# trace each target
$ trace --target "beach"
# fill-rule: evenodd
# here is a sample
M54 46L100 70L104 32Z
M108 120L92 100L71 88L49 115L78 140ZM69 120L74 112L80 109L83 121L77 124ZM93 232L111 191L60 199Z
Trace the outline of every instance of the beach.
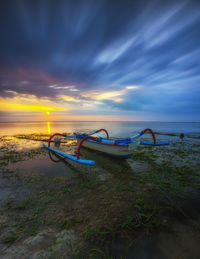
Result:
M198 258L200 237L200 123L176 123L120 122L110 123L106 122L58 123L44 122L42 123L29 123L1 124L0 145L0 236L0 244L1 258L139 258ZM64 132L69 134L75 132L87 132L104 127L111 132L112 137L129 137L149 126L156 132L157 141L170 141L170 146L146 146L136 145L131 158L125 159L118 159L86 149L81 150L81 158L96 160L96 166L80 165L66 159L58 159L54 154L51 158L49 152L42 147L42 143L46 143L51 135L56 132ZM61 143L61 150L73 155L77 149L76 141L69 139ZM145 134L142 140L147 141L152 138L149 134ZM184 138L180 139L179 134L184 132Z

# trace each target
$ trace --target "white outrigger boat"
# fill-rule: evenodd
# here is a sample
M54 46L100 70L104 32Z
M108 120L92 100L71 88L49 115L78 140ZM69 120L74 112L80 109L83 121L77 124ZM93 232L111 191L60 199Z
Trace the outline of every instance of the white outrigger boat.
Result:
M64 134L56 133L51 136L48 141L48 146L44 144L42 145L49 150L64 157L79 163L89 165L95 165L95 161L89 160L80 159L80 150L82 146L87 148L107 154L113 156L121 158L128 158L132 156L132 152L136 144L156 146L169 145L169 142L163 142L157 143L154 133L151 129L147 128L136 135L129 138L119 139L109 138L108 132L104 129L100 129L91 133L87 134L78 134L74 133L74 135L68 135ZM60 136L68 138L74 138L78 140L78 146L77 155L73 156L50 147L50 144L55 136ZM148 130L152 135L153 143L145 142L141 142L137 140L140 137ZM107 138L97 137L93 137L92 135L102 131L106 133Z

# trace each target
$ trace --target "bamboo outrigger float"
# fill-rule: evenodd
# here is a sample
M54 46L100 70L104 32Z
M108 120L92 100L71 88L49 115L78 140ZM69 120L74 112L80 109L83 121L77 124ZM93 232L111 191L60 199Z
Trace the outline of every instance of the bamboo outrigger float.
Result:
M64 134L56 133L51 136L48 141L48 146L43 144L44 147L53 152L78 163L88 165L95 165L95 161L89 160L80 159L80 151L82 146L94 150L99 151L108 155L109 155L121 158L128 158L132 156L132 150L136 144L156 146L169 145L169 142L163 142L157 143L154 133L151 129L147 128L136 135L129 138L119 139L109 138L108 132L104 129L100 129L88 134L78 134L74 133L74 135L68 135ZM60 136L68 138L74 138L78 140L79 144L78 143L77 155L73 156L50 147L50 143L55 136ZM136 140L148 131L152 134L153 142L141 142ZM91 136L100 132L105 131L107 138L96 137Z

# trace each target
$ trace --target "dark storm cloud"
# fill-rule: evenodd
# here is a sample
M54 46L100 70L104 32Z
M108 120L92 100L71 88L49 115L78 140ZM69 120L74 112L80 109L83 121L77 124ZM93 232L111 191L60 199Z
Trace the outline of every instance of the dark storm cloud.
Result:
M120 110L141 110L170 112L170 107L163 104L167 97L177 112L200 109L198 98L200 99L199 87L200 71L200 1L194 1L110 1L75 1L27 0L13 1L9 0L0 3L0 94L8 97L10 90L19 93L34 94L39 97L46 96L54 99L58 94L66 94L84 99L81 95L82 91L87 90L101 89L102 91L119 90L128 85L137 85L142 87L138 91L125 94L123 102L115 102L115 100L103 100L104 105ZM72 91L66 87L72 85L80 92ZM51 85L57 85L57 87L48 87Z

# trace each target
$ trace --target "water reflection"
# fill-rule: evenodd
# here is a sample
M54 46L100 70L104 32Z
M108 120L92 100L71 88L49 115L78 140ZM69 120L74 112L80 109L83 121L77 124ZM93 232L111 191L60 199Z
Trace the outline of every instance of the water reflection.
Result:
M9 169L13 170L17 168L20 173L35 175L43 175L48 177L51 176L74 176L74 172L72 167L71 167L63 160L61 158L61 162L63 161L63 163L56 163L52 162L48 157L47 158L48 154L47 152L46 154L35 157L33 159L29 159L27 160L9 164Z
M48 152L50 160L57 163L61 161L61 157L58 156L54 153L52 156L52 152L50 151ZM53 156L54 155L55 156L58 158L56 160Z
M47 122L47 130L48 134L51 134L51 127L50 122Z
M4 136L6 137L1 137L0 146L2 149L10 151L12 150L19 151L26 151L37 148L41 147L41 142L39 141L35 141L31 139L27 139L22 137Z

